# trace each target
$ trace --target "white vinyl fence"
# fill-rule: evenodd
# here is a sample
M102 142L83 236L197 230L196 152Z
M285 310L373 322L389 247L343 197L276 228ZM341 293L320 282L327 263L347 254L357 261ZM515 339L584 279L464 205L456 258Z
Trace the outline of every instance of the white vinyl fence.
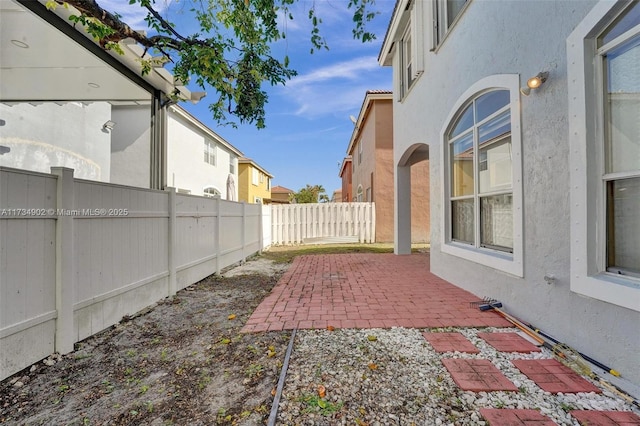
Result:
M263 206L178 194L173 191L157 191L75 179L71 169L53 167L51 175L0 167L0 381L54 352L67 353L73 350L74 343L116 324L126 315L130 315L228 266L245 259L263 248Z
M375 203L357 202L359 203L329 203L307 204L272 204L271 235L273 245L282 244L298 244L306 242L322 240L329 241L371 243L375 242Z

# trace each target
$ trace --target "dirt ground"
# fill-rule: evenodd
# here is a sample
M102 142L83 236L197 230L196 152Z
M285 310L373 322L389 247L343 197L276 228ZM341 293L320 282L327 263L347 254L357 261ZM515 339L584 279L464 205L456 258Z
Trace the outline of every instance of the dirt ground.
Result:
M268 419L280 371L290 336L289 332L240 334L240 330L254 309L273 287L286 266L271 270L271 262L258 259L258 264L250 262L219 277L209 277L146 311L77 344L74 352L64 356L52 356L0 383L0 423L27 425L210 425L218 424L251 425L265 424Z

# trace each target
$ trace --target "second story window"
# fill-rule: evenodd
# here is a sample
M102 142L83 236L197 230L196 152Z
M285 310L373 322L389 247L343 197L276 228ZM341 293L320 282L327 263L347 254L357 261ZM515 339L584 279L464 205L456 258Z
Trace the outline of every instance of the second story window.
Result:
M361 140L358 145L358 164L361 164L362 160L362 155L363 149L363 145Z
M252 184L257 186L258 185L258 181L259 177L258 178L259 173L257 169L252 169Z
M434 3L434 18L435 26L434 31L435 45L437 46L441 44L444 39L446 34L448 33L455 23L458 17L470 1L471 0L436 0Z
M230 157L229 168L229 173L231 174L235 174L235 161L233 157Z
M413 57L412 46L412 39L411 35L412 29L410 25L409 25L406 30L401 41L401 62L402 66L401 85L402 95L406 94L414 81Z
M204 151L204 161L209 164L216 166L216 145L213 141L206 139L205 138Z

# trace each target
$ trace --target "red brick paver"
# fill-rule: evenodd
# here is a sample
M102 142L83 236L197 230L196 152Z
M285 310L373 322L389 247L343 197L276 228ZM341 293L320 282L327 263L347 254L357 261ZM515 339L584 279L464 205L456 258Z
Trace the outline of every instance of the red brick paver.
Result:
M574 410L569 413L578 420L581 425L598 426L636 426L640 425L640 416L632 412L624 411L602 411L580 410Z
M530 342L516 333L505 332L505 333L483 333L478 333L478 337L483 339L497 350L504 352L517 352L521 353L540 352L541 350Z
M336 254L301 256L297 257L270 294L256 309L243 329L244 332L291 329L296 328L325 328L330 325L337 328L388 328L396 326L420 328L452 326L475 327L490 326L505 327L511 324L498 315L488 315L469 305L473 301L479 298L430 273L428 254L397 255L391 254Z
M535 410L525 409L488 409L480 409L480 414L488 421L491 426L519 426L523 425L530 426L554 426L557 424L547 417L544 416Z
M503 390L506 391L518 391L518 388L503 375L489 360L479 359L443 359L442 362L451 375L454 381L461 389L476 392L486 391L486 392Z
M437 333L425 332L423 335L427 341L431 344L435 351L441 353L448 352L480 353L479 349L461 334L457 332L447 332Z
M552 393L567 393L590 392L601 393L601 390L583 378L568 367L553 359L543 359L539 360L512 360L513 365L545 391Z

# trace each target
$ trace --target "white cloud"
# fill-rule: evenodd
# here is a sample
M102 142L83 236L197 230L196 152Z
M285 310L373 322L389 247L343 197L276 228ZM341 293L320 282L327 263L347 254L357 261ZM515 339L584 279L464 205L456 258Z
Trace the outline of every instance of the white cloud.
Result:
M135 30L148 28L144 19L147 15L147 10L137 4L130 5L128 0L98 0L99 5L104 9L118 14L121 16L121 20ZM155 9L160 13L162 13L171 6L172 0L159 0L154 5Z
M375 56L365 56L346 61L333 64L293 78L286 85L290 87L297 87L310 85L330 80L343 79L353 80L360 79L363 73L378 69L379 67Z
M387 78L363 78L359 80L340 84L333 83L303 86L285 89L283 93L291 107L291 114L298 116L313 119L324 116L335 116L353 114L357 114L367 90L380 89L389 89L390 83Z

